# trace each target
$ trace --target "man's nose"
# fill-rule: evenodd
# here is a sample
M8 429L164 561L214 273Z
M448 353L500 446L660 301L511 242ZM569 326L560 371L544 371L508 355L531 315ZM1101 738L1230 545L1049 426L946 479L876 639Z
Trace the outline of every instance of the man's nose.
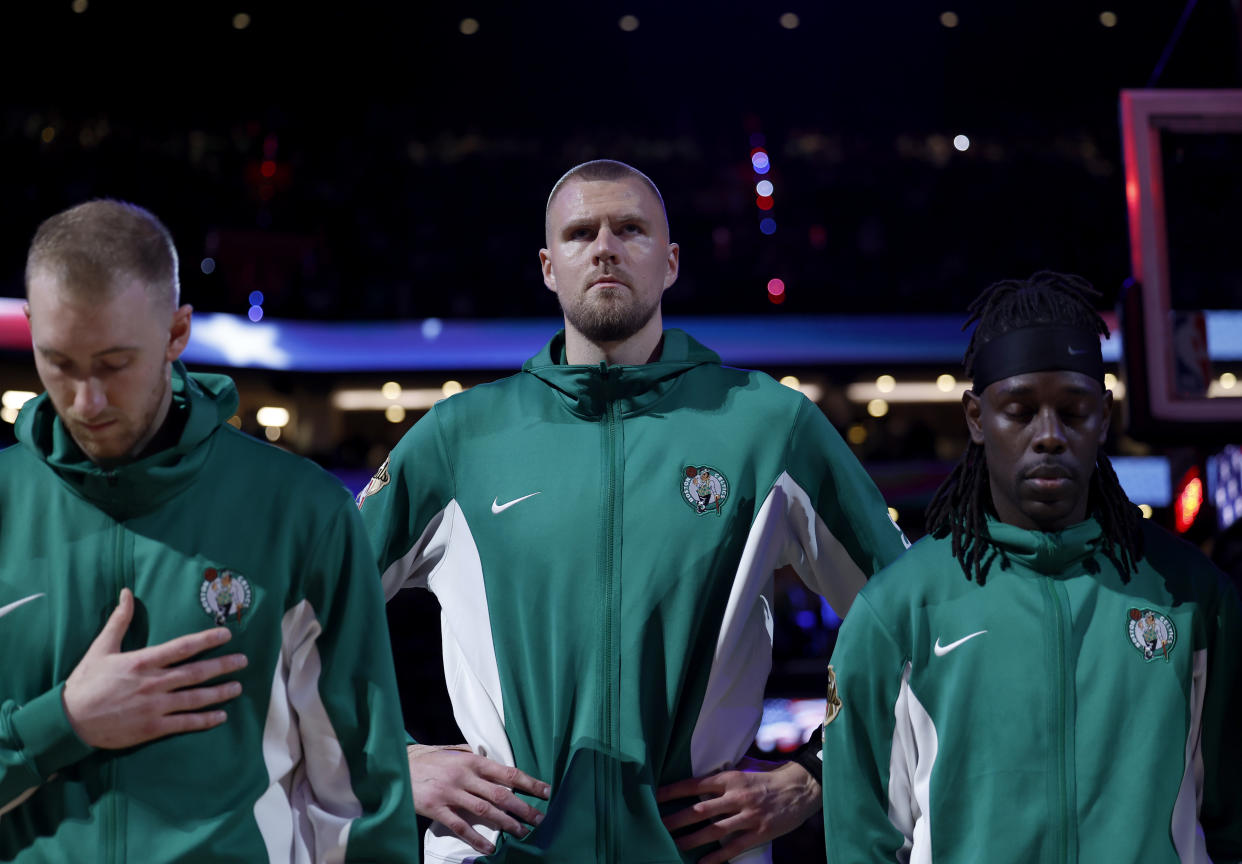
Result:
M1067 441L1064 424L1056 411L1051 409L1047 409L1039 412L1033 422L1036 424L1034 442L1035 452L1048 453L1059 453L1065 450L1067 446Z
M87 377L74 383L75 388L73 405L75 414L81 419L88 420L97 416L107 407L107 398L102 384L97 378Z
M615 263L619 260L620 240L612 231L609 226L603 225L598 231L593 244L592 253L596 263L606 261Z

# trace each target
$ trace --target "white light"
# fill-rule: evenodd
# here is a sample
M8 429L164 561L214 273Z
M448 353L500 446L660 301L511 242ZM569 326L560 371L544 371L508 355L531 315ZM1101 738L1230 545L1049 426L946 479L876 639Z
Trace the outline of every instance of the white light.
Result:
M385 410L385 418L391 423L400 423L405 420L406 411L402 406L393 404L388 406Z
M71 7L73 12L80 14L84 13L88 7L88 0L73 0Z
M798 389L801 382L796 376L788 375L781 378L779 383L792 389Z
M271 325L242 323L240 317L219 313L203 313L196 316L190 340L209 347L222 354L228 366L250 366L255 365L271 368L287 368L290 361L288 353L276 346L278 330Z
M772 196L774 189L774 187L771 181L765 179L758 182L755 187L756 194L760 196Z
M791 12L787 12L780 15L779 22L782 27L790 30L795 29L799 26L800 22L799 16L795 13Z
M892 393L896 386L896 382L893 376L885 374L878 377L875 383L876 389L881 393Z
M960 402L962 395L970 386L964 382L957 382L950 391L943 391L937 382L927 381L925 382L906 382L896 383L891 390L885 391L874 383L866 382L858 382L848 385L846 392L847 397L852 403L865 404L877 398L896 403L915 403Z
M238 30L244 30L250 25L251 19L249 15L243 12L244 13L237 13L232 20L232 26Z
M892 507L888 507L887 510L889 516L891 520L895 523L899 520L899 511Z
M259 409L256 414L256 418L259 424L268 427L284 427L289 423L290 417L288 410L282 407L274 406L264 406Z
M232 415L227 421L228 424L235 428L240 429L242 424L241 418L237 415Z
M468 17L461 20L459 27L459 31L464 35L473 35L478 32L480 28L480 24L478 20L473 18Z
M463 391L463 386L457 380L449 380L444 382L441 388L441 391L444 397L455 395Z
M391 400L395 400L400 397L402 390L400 384L394 381L389 381L382 385L381 389L381 393L385 399Z
M28 401L38 395L32 391L9 390L0 395L0 403L3 407L18 410Z
M421 332L424 338L429 341L433 341L439 337L443 330L443 325L440 319L436 318L427 318L421 326Z
M964 152L969 149L971 143L969 137L963 134L959 134L954 137L953 142L954 147L960 152Z
M945 27L951 29L957 27L959 23L959 17L954 11L944 11L939 17L940 23Z
M200 263L200 269L203 274L208 275L212 274L216 267L216 263L212 257L204 257Z
M280 427L272 426L265 427L264 434L268 441L275 442L281 437L281 431Z
M937 389L944 393L949 393L953 391L957 384L956 378L949 374L941 374L936 381Z
M1117 385L1118 381L1117 377L1112 373L1105 373L1104 378L1104 386L1106 389L1111 390Z
M1225 390L1229 390L1236 386L1237 382L1236 374L1229 372L1225 372L1220 375L1219 380L1220 387Z
M619 20L618 25L624 32L632 32L639 28L639 21L637 17L631 14L623 15Z
M0 407L0 419L7 423L13 424L16 420L19 412L18 409L7 406Z
M1099 20L1102 26L1109 28L1115 27L1118 22L1118 17L1114 12L1108 11L1102 11L1099 16Z
M1139 507L1140 510L1144 519L1148 519L1152 518L1153 513L1153 509L1150 505L1146 504L1140 504Z
M885 416L889 410L889 405L887 401L879 397L868 402L867 407L867 411L870 416L877 418Z
M367 389L344 389L334 392L332 398L333 405L337 410L348 411L385 411L389 406L398 405L409 411L425 411L446 397L441 388L403 388L397 399L389 400L376 388Z

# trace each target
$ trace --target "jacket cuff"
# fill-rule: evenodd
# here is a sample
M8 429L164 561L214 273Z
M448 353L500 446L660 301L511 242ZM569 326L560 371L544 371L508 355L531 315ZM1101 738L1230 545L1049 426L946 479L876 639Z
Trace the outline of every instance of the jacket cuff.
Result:
M12 715L12 724L20 740L24 758L30 763L41 778L45 779L60 769L83 759L93 751L92 747L81 740L74 731L65 712L62 693L65 686L63 682L51 690L32 699Z

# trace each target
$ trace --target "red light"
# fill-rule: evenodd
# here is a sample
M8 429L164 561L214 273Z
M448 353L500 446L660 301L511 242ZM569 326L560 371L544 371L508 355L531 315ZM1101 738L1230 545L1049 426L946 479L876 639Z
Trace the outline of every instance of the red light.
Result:
M750 155L752 159L757 154L762 154L767 155L765 147L755 147L750 151Z
M756 201L756 205L761 210L767 211L772 209L774 205L774 200L772 196L757 196Z
M1197 466L1192 466L1183 477L1175 505L1175 528L1180 533L1185 533L1195 521L1203 502L1203 485Z
M277 172L277 167L275 162L271 160L266 160L261 163L260 171L261 175L266 178L273 178Z

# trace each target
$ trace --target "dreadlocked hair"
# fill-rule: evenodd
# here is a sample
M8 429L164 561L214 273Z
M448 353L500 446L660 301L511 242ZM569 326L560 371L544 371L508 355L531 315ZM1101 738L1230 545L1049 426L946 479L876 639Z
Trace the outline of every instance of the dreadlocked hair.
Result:
M1107 337L1110 330L1093 305L1102 296L1082 277L1041 270L1025 280L1004 280L991 285L970 304L964 330L977 323L964 356L965 375L973 379L976 354L985 343L1006 332L1039 323L1076 327ZM952 554L958 559L966 578L985 585L987 573L999 556L1003 570L1010 566L1005 552L991 542L986 519L992 505L988 470L983 446L971 442L953 471L936 492L926 511L928 530L936 538L952 537ZM1102 527L1102 551L1127 583L1143 552L1141 511L1126 496L1106 455L1098 451L1095 468L1090 481L1088 507Z

